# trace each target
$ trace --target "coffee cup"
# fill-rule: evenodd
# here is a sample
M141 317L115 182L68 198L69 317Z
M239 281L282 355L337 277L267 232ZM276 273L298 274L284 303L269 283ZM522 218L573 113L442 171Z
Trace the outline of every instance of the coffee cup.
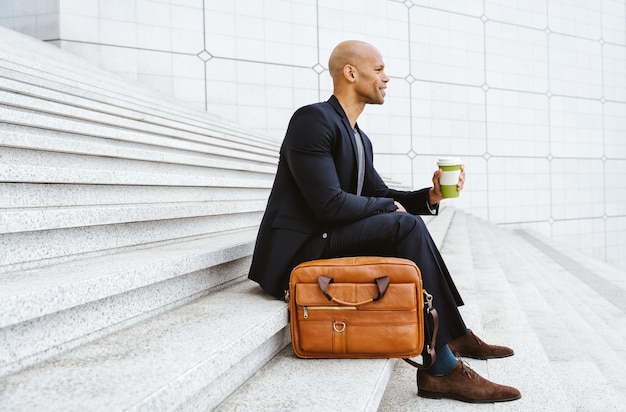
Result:
M459 197L459 191L457 190L457 186L459 179L462 164L460 158L452 157L448 157L439 159L437 163L439 167L443 172L440 177L440 185L443 198L452 198Z

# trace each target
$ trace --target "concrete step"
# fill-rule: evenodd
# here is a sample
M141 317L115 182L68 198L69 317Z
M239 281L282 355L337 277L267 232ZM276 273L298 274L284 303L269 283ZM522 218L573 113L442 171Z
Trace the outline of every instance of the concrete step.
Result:
M6 152L7 163L0 164L0 182L12 183L18 181L29 183L76 184L138 185L151 186L165 186L174 185L179 181L181 186L223 187L244 188L252 187L268 189L271 185L271 175L264 175L242 172L224 176L214 175L212 170L164 164L145 164L133 161L118 161L109 158L110 168L106 166L106 159L97 157L85 158L70 154L57 154L45 153L21 152L17 149L3 148L3 156ZM80 168L81 160L85 160L89 163L87 168ZM60 164L47 165L45 160L51 160ZM28 160L35 164L27 164ZM141 171L144 165L146 170ZM24 162L19 161L24 158Z
M254 282L243 280L224 289L118 331L59 355L34 367L0 379L0 408L4 411L40 411L183 410L211 410L225 397L288 344L287 307L285 303L266 296Z
M447 207L443 204L440 208L438 215L431 216L427 215L421 216L427 226L434 242L439 249L442 245L449 229L456 210L453 206Z
M209 137L213 139L231 140L233 143L248 142L248 148L268 150L276 149L278 142L268 139L264 139L231 125L227 127L220 124L208 123L204 117L211 115L199 113L201 118L190 116L189 112L182 112L178 107L178 113L163 113L156 108L152 109L138 104L135 99L129 99L127 93L99 91L68 79L59 78L49 72L42 72L7 61L0 60L0 78L5 78L0 89L9 92L10 100L5 101L9 106L26 107L42 105L42 111L48 108L52 114L60 106L67 107L73 110L103 114L101 118L105 124L108 114L134 122L144 123L148 127L161 127L191 133L205 135L210 130ZM11 94L18 93L24 96L11 96Z
M239 213L164 220L160 221L156 220L96 226L86 226L55 230L33 231L6 234L0 235L0 247L4 251L0 258L0 273L26 269L101 256L111 256L113 260L116 253L130 251L156 245L160 243L165 244L187 239L247 228L256 227L262 215L262 211Z
M532 324L546 337L546 351L560 377L563 386L568 389L568 396L574 403L586 409L594 407L600 398L604 410L618 410L626 399L626 353L622 343L626 341L626 313L624 309L626 298L626 291L609 281L595 282L600 277L592 271L578 266L579 257L568 258L556 253L550 241L540 239L526 233L520 233L515 239L517 251L526 259L528 272L526 276L536 283L543 296L556 313L555 321L548 323L544 317ZM578 386L579 380L572 375L591 377L585 392L581 393ZM585 262L590 262L589 258L582 258ZM584 273L583 278L577 273ZM604 264L598 266L603 269Z
M468 215L468 228L474 261L474 272L477 278L477 297L480 302L484 338L487 342L502 343L513 347L516 352L515 356L506 359L487 361L488 377L497 382L507 383L519 388L522 393L522 399L506 405L505 410L541 410L567 411L573 408L545 350L545 339L533 326L536 314L541 313L543 317L552 318L558 315L546 303L534 282L521 282L511 273L516 273L522 263L516 256L515 244L496 237L491 230L498 232L502 229Z
M202 236L186 241L168 242L150 247L39 267L28 270L18 270L1 274L0 303L0 376L16 371L111 331L186 302L246 275L256 233L256 226L249 229Z
M78 98L84 98L134 112L135 116L148 122L155 121L159 123L165 120L188 126L212 131L212 135L221 136L227 139L235 137L235 141L248 141L250 146L267 147L278 146L281 141L245 131L236 125L203 111L185 107L172 100L171 96L166 96L140 85L114 75L90 64L86 60L61 51L57 48L4 28L0 28L3 41L0 45L0 77L4 76L36 87L40 87Z
M241 411L312 411L322 411L326 410L335 412L376 411L396 363L396 359L298 359L289 345L219 406L215 410L220 412Z
M556 379L557 386L552 389L534 375L528 383L530 389L525 399L544 406L555 398L562 398L553 407L557 410L619 410L620 401L618 391L612 385L611 381L624 382L619 370L624 370L623 364L610 365L620 358L609 350L589 350L590 347L604 347L604 343L592 326L581 317L577 307L596 315L596 310L591 307L584 308L586 301L594 302L605 299L601 296L591 297L579 296L572 302L567 302L583 284L573 279L568 271L554 266L555 262L528 246L519 235L477 220L476 229L484 234L494 253L493 257L503 269L527 318L533 334L538 338L537 342L528 342L523 348L541 347L549 362L551 380ZM585 389L581 392L580 377L585 377ZM544 399L546 394L550 394L551 399ZM538 369L533 366L533 376Z
M532 245L549 259L560 266L572 275L600 294L609 301L624 312L626 312L626 300L623 299L623 294L626 290L626 278L624 270L618 268L596 258L579 252L573 249L554 241L547 240L542 237L534 235L530 232L521 231L517 231L520 237Z
M289 345L280 355L262 368L248 381L222 403L217 410L222 411L270 410L275 411L318 411L322 410L343 411L377 411L396 364L404 362L393 359L311 359L304 360L297 358ZM456 212L453 207L441 208L440 216L428 216L424 217L436 243L441 244Z
M229 201L233 204L240 201L247 202L267 198L268 189L264 187L257 188L251 187L235 189L231 187L160 186L120 185L55 184L5 183L0 186L0 209L13 209L43 207L54 207L128 205L142 204L146 205L155 204L222 202Z
M234 215L263 211L266 204L266 198L256 200L241 200L235 203L231 201L161 203L143 204L105 205L90 205L55 207L35 207L15 209L0 209L0 233L9 233L72 228L77 227L107 225L125 223L173 219L193 218L201 216L212 216L223 215L225 209L229 209L230 213Z
M170 103L159 103L158 96L140 88L126 84L53 47L0 28L3 38L0 48L0 149L0 248L0 273L23 270L125 251L161 243L203 236L213 233L249 228L259 224L276 168L277 144L228 125L212 124L213 118L199 111L189 111Z
M175 104L167 104L172 99L160 100L158 96L147 99L154 91L143 89L141 86L126 82L124 87L111 88L116 82L102 84L102 76L111 76L110 73L99 73L98 77L88 79L83 72L75 74L82 77L78 80L67 75L74 70L66 65L53 71L46 68L37 68L32 61L20 61L11 55L11 60L0 59L0 75L7 83L13 81L20 84L14 84L13 88L27 88L33 86L44 89L45 93L38 93L42 98L54 101L58 100L56 93L70 99L70 105L74 98L78 101L85 100L86 104L82 108L87 107L120 117L168 127L188 132L204 134L227 141L242 142L249 142L251 148L261 148L270 149L279 145L279 141L244 130L209 113L191 108L185 108ZM13 91L8 85L5 89L0 86L0 90Z
M0 410L152 410L175 409L200 410L213 408L288 343L286 303L264 296L257 284L246 280L256 233L276 167L279 142L243 130L200 111L186 109L164 97L117 78L51 46L0 28L0 246Z
M84 109L77 109L71 106L23 96L0 90L0 114L5 124L51 130L61 133L68 133L85 136L83 146L87 146L94 137L118 141L152 145L166 149L170 148L217 155L225 157L247 159L266 162L275 165L276 149L253 147L246 141L227 141L207 135L207 131L192 133L182 130L178 127L170 127L154 126L146 122ZM10 140L18 144L29 144L28 140L24 143L14 138Z
M449 231L441 248L442 255L463 297L465 304L460 311L467 325L479 336L490 342L512 346L517 351L514 357L500 360L484 361L469 359L464 359L473 369L483 376L494 381L518 387L522 392L523 398L519 401L497 405L469 404L451 400L431 400L417 397L416 370L402 362L397 363L392 380L380 406L379 411L416 410L450 411L495 410L543 410L541 402L527 395L534 391L532 382L526 382L527 361L531 363L542 383L548 387L558 385L550 373L550 366L537 337L533 335L522 311L513 295L502 270L493 258L493 254L481 234L472 225L472 217L457 211ZM529 353L519 350L527 346L530 342L536 350ZM558 395L555 400L549 400L547 409L558 404Z

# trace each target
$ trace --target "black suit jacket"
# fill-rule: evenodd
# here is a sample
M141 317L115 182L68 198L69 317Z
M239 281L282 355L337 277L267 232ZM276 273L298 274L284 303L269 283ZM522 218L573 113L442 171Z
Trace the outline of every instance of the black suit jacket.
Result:
M288 287L290 271L300 262L319 258L322 254L328 235L335 227L381 213L393 212L397 209L393 200L399 201L411 214L431 214L428 204L428 188L417 191L399 191L388 188L374 168L371 142L364 132L359 129L364 145L366 162L364 183L361 197L355 195L357 184L357 152L353 130L343 109L333 95L328 101L303 107L295 112L290 122L281 148L277 173L257 238L250 271L249 278L259 283L265 291L280 298Z

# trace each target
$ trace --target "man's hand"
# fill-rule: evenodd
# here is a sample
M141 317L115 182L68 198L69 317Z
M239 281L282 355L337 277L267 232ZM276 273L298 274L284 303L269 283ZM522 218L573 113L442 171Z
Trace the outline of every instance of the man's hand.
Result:
M440 202L443 198L439 181L440 177L443 172L440 168L434 172L432 180L433 186L429 192L429 201L432 206ZM457 190L460 192L463 188L465 180L465 172L464 167L465 166L461 165L461 171L459 176L459 180L457 184Z
M397 201L394 201L394 202L397 207L396 213L397 212L407 212L403 205Z

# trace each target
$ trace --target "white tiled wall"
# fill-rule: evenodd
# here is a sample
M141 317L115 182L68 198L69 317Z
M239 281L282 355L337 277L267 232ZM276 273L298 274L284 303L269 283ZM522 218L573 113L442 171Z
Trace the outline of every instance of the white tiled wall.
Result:
M460 198L448 202L496 223L539 231L626 269L626 0L145 0L1 0L0 23L42 39L83 56L116 73L158 89L178 99L280 140L292 112L299 106L328 98L332 86L326 69L329 52L340 40L355 38L373 42L383 53L391 79L386 104L367 108L359 123L373 140L379 172L408 187L428 186L438 155L462 155L468 171L467 187Z

